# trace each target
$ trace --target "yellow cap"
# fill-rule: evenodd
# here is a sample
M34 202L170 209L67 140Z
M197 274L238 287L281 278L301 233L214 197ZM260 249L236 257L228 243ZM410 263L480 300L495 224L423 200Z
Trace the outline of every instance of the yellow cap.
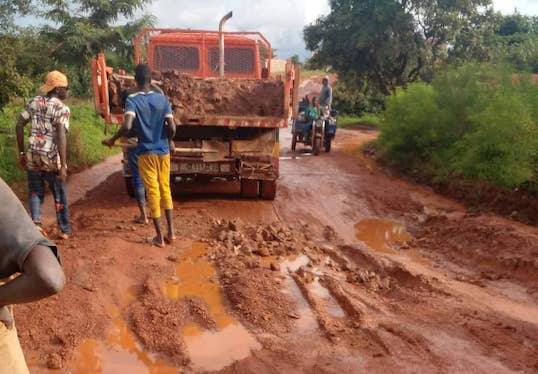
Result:
M68 87L68 81L66 75L60 72L55 70L48 73L46 77L46 83L39 88L42 93L47 93L58 87Z

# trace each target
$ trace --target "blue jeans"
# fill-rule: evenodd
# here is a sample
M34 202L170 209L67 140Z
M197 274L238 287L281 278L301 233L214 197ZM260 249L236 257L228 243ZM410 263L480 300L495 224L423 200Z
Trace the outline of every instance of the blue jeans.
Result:
M70 225L68 208L66 187L65 183L58 180L58 173L54 172L34 171L28 170L29 204L30 213L32 220L36 223L41 223L41 204L43 203L45 196L45 182L47 183L52 193L55 203L55 208L58 225L63 233L70 234L72 230Z
M128 161L132 176L132 182L136 199L140 202L145 203L145 190L143 182L141 178L138 166L138 156L136 148L127 148L127 155Z

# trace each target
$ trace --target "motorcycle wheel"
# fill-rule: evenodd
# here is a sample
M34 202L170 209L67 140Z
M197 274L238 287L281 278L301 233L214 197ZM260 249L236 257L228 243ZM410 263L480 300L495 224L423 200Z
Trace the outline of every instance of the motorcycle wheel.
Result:
M313 153L314 155L318 155L320 151L321 147L321 139L320 137L316 137L314 140L313 149Z
M292 133L292 137L291 150L294 151L296 150L297 137L296 133Z
M331 139L327 139L325 142L325 147L324 145L325 151L326 152L330 152L331 148L331 143L332 143Z

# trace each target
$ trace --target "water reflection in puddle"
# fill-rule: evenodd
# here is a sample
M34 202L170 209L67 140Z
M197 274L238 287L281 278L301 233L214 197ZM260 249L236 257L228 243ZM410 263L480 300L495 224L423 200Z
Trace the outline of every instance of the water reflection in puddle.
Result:
M345 318L345 313L340 306L332 296L327 288L320 284L319 277L315 277L313 282L309 286L309 290L312 294L315 297L322 300L325 307L329 315L335 318Z
M292 297L296 305L295 313L297 314L296 327L299 333L308 334L315 332L319 327L318 322L306 299L304 297L300 289L295 281L290 274L296 271L300 268L309 264L310 260L307 255L301 255L292 259L287 259L280 264L281 272L285 276L286 285L284 292Z
M129 328L127 324L121 317L119 310L116 306L108 306L108 311L112 319L112 325L105 342L92 339L86 339L82 341L75 354L75 358L65 364L63 369L59 370L44 369L38 365L30 365L31 372L38 374L53 374L69 372L76 374L96 373L111 374L121 373L144 374L167 374L177 373L178 369L168 365L164 360L155 357L144 351Z
M356 237L365 243L371 248L377 251L390 254L403 254L414 261L425 265L430 264L429 260L420 255L416 249L407 249L404 251L396 251L393 247L407 242L413 238L406 230L404 226L394 221L378 219L367 219L359 222L355 225Z
M386 220L369 219L358 222L355 227L357 238L365 243L373 249L382 252L394 253L393 245L397 244L401 244L411 239L411 235L407 232L403 226L396 222Z
M194 243L191 248L185 251L181 256L175 269L175 276L165 281L163 285L164 294L171 299L178 299L189 296L198 297L204 300L208 304L210 314L218 326L216 331L205 330L195 323L187 324L181 332L186 344L189 355L194 369L203 371L218 370L227 366L238 360L248 357L252 351L261 349L261 346L235 318L227 313L221 289L214 266L203 258L207 248L206 244L200 243Z

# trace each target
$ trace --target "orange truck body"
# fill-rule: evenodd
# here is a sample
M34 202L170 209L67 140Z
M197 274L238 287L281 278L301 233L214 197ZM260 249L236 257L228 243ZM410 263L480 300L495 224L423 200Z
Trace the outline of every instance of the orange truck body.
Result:
M270 43L259 32L224 32L225 54L225 78L218 78L219 33L211 31L155 28L147 28L140 32L134 42L134 60L136 64L143 62L148 63L152 70L159 72L178 70L196 79L276 79L283 82L282 96L284 112L281 117L244 116L240 117L219 113L178 125L175 142L180 151L172 156L172 180L182 180L194 177L235 179L241 181L241 194L246 197L260 197L270 199L275 197L279 155L278 130L286 127L294 117L298 99L299 69L288 61L284 72L276 76L270 72L272 49ZM96 112L104 118L107 125L119 125L123 120L123 114L110 111L108 79L116 72L106 65L105 56L101 53L91 63L94 97ZM129 170L125 166L124 171L128 184ZM121 70L119 76L128 77Z

